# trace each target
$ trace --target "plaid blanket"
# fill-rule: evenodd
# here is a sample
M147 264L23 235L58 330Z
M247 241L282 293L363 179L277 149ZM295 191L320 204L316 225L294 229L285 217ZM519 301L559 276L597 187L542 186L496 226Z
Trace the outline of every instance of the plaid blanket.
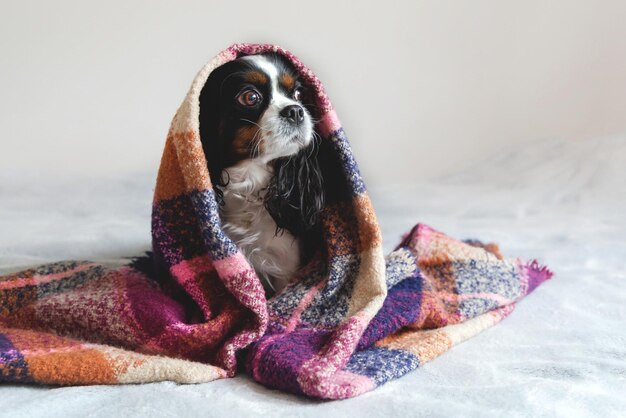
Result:
M414 226L391 253L384 257L378 222L345 134L319 80L291 53L273 45L235 44L203 66L171 123L157 178L152 214L152 252L115 268L87 261L59 262L0 277L0 382L70 385L139 383L169 380L181 383L198 383L233 376L241 364L255 380L269 387L318 398L339 399L356 396L414 369L462 341L499 322L511 312L517 302L552 275L544 266L503 257L494 244L455 240L421 223ZM313 89L321 115L315 129L321 136L322 170L328 180L327 201L322 218L323 243L310 261L298 271L288 287L267 301L260 280L238 248L222 231L216 201L199 136L199 93L211 71L238 56L276 50L292 61L306 83Z

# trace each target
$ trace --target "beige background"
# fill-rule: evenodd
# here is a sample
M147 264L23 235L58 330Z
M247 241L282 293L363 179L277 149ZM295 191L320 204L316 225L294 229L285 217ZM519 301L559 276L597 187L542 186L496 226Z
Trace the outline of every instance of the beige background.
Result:
M626 133L626 1L420 1L333 1L196 1L158 1L56 2L2 1L0 20L0 163L1 171L49 177L66 173L103 175L156 171L169 122L197 71L208 59L233 42L274 42L293 51L322 78L346 129L367 182L409 181L446 174L512 144L558 137L569 140L590 139Z

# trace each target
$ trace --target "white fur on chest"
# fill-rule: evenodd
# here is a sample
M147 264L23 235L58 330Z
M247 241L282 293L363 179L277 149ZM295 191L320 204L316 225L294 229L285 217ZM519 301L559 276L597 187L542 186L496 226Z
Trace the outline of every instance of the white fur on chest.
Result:
M264 162L252 160L245 160L234 166L226 169L225 177L230 179L229 183L223 188L225 204L220 208L220 214L222 221L222 229L238 246L256 271L264 285L276 291L280 291L288 282L300 265L300 241L285 230L276 236L276 223L264 207L263 198L268 184L273 174L271 168Z

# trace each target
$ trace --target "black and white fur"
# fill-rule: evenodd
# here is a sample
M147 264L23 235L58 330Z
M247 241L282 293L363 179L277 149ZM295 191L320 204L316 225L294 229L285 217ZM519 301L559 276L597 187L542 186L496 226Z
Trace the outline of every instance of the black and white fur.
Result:
M313 107L303 104L307 86L302 85L295 70L287 60L278 54L262 54L243 57L219 67L211 73L200 95L200 131L211 177L220 205L220 215L224 232L237 244L252 265L270 293L280 291L310 255L311 245L320 236L319 217L324 201L321 172L317 158L318 137L314 131Z

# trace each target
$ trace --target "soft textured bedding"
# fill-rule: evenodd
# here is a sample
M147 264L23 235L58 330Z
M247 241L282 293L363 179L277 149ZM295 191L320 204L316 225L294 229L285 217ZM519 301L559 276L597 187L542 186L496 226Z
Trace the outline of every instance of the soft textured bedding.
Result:
M0 385L0 417L144 416L214 416L380 416L386 414L408 416L619 416L626 408L626 305L625 271L626 197L617 191L626 189L623 165L626 160L626 141L622 138L578 142L545 141L501 149L494 158L484 160L453 177L416 184L389 184L378 186L364 174L382 231L384 253L390 252L416 218L458 236L477 236L500 242L504 252L542 259L558 272L558 279L548 281L500 325L481 333L419 369L364 395L339 402L320 402L268 389L244 375L197 385L178 385L169 381L149 384L60 387L39 387L31 385ZM123 256L149 249L150 207L145 204L151 197L154 181L152 173L128 173L112 177L41 175L32 170L22 173L0 172L0 275L38 264L74 257L82 259L106 259L111 267L127 263ZM406 198L392 199L400 193Z
M181 383L200 383L233 376L241 364L252 378L265 386L317 398L340 399L356 396L403 375L505 318L518 301L552 275L537 263L504 258L495 245L473 240L460 242L424 224L414 225L387 256L383 255L381 231L368 194L344 132L319 80L290 53L271 45L234 45L209 62L198 74L172 122L160 166L152 208L152 253L117 268L86 261L57 262L0 277L0 380L7 382L72 385L85 384L141 383L169 380ZM198 133L198 95L209 73L218 66L241 55L266 51L275 50L289 58L315 93L320 118L316 128L323 138L320 150L328 200L322 215L323 244L285 290L268 301L258 278L235 244L221 230L217 206ZM401 192L391 199L403 199Z

